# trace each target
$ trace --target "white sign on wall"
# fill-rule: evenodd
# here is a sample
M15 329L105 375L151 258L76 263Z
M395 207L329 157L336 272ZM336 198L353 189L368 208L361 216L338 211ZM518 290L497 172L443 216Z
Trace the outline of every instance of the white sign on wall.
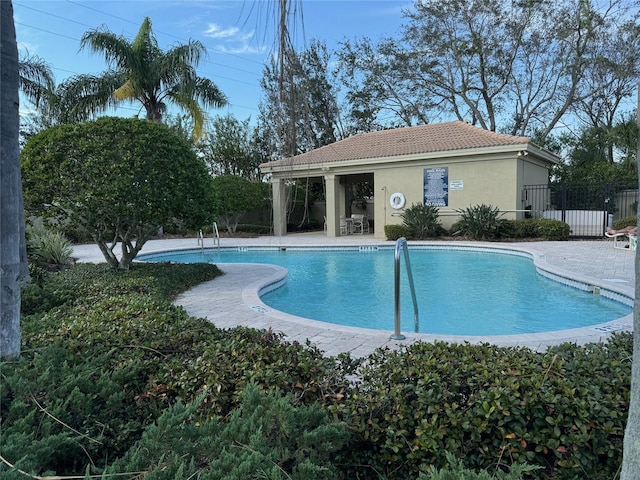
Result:
M449 190L463 190L464 185L463 184L463 180L452 180L449 185Z

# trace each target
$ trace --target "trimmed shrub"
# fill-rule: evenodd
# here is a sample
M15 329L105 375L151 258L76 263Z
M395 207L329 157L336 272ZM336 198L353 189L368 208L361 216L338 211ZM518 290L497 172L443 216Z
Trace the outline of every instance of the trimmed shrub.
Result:
M485 469L526 463L543 467L535 476L541 479L571 480L584 477L586 471L591 479L614 479L621 462L623 437L629 401L632 345L632 335L623 333L606 343L580 347L569 343L541 354L522 348L502 348L486 344L478 345L418 342L399 351L382 349L370 356L360 372L360 381L344 402L331 408L351 427L354 437L349 449L349 464L368 465L390 478L415 478L430 465L442 467L447 464L446 451L463 460L466 468Z
M439 214L437 207L416 203L407 208L401 215L404 224L412 233L411 238L416 239L422 239L440 236L445 232L438 219Z
M269 235L271 232L271 227L268 225L241 224L238 224L236 231L239 232L250 233L260 235Z
M508 236L512 238L535 238L538 236L537 225L537 219L520 219L516 220L505 220L505 224L507 225Z
M413 231L411 228L403 224L396 224L392 225L385 225L384 228L386 239L394 241L404 236L407 240L412 239Z
M617 230L622 229L629 226L636 226L638 221L638 219L636 215L632 215L632 216L625 217L614 221L612 227Z
M537 236L551 241L564 241L568 240L571 232L570 226L566 223L559 220L549 219L536 219L536 226Z

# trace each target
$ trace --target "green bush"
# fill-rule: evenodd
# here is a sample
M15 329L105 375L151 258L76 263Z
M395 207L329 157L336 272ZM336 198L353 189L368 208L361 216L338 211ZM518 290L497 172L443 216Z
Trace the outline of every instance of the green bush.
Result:
M395 478L415 478L428 465L443 466L447 464L446 451L463 460L466 468L494 470L496 465L529 464L543 467L536 478L571 479L584 478L586 471L591 479L613 479L621 462L623 436L629 401L632 343L631 334L623 334L606 343L583 347L567 344L544 353L517 348L502 348L490 345L462 345L441 343L416 343L399 351L381 349L369 357L359 374L360 381L343 402L331 408L350 426L355 436L349 447L350 463L371 466L385 475Z
M329 420L327 415L318 405L294 407L289 399L280 395L263 395L255 384L249 384L240 395L239 406L226 417L202 418L198 413L202 408L203 397L186 407L180 403L167 410L154 425L149 426L140 440L125 456L106 471L107 476L129 472L143 472L150 478L185 478L242 480L253 478L313 480L338 479L338 470L332 461L333 454L344 445L349 435L344 424Z
M64 266L69 264L73 250L71 244L62 233L42 227L30 227L26 229L27 249L28 254L36 266Z
M261 235L269 235L271 232L271 226L267 225L242 224L241 224L240 223L237 227L236 231L239 232L249 233Z
M477 240L491 240L501 236L506 225L503 220L499 218L501 214L498 207L482 204L463 209L456 210L460 215L460 219L456 222L455 227L456 231L454 233Z
M612 227L617 230L622 229L629 226L636 226L638 221L636 214L631 216L625 217L614 221Z
M104 467L105 461L123 455L141 433L144 416L133 400L142 371L142 366L132 362L113 371L104 368L109 364L108 354L92 355L75 358L77 353L68 353L58 345L45 346L39 351L23 354L19 360L11 364L3 364L0 379L0 402L2 406L2 456L15 463L15 467L35 474L50 471L65 474L83 472L90 459L95 466ZM0 466L0 477L6 478L5 473Z
M495 470L495 476L484 470L478 471L467 469L461 460L457 459L450 453L446 452L448 466L443 469L436 469L425 474L421 474L417 480L522 480L525 473L534 471L539 469L539 467L524 465L512 465L507 473L497 467Z
M385 225L384 228L386 239L394 241L404 236L408 240L413 238L413 230L409 227L403 224L396 224L392 225Z
M2 448L17 455L7 460L26 466L33 475L53 471L59 474L84 474L83 466L92 463L99 467L103 459L113 460L139 438L142 430L178 401L189 402L202 396L201 415L206 416L227 415L239 405L242 389L253 382L266 391L278 389L300 406L320 401L327 405L337 402L344 396L349 384L348 377L358 365L346 355L327 359L316 347L283 341L281 334L244 328L220 330L208 321L189 317L183 309L169 303L178 292L221 274L213 264L136 264L128 271L113 270L106 265L79 264L61 272L46 275L41 285L30 284L25 289L22 325L23 355L20 364L0 364L3 373L15 370L16 378L6 375L2 379L12 383L1 384L3 432L11 432L11 443ZM46 427L38 430L43 415L35 401L54 412L60 411L60 418L73 429ZM77 431L102 441L95 429L101 425L111 436L101 443L91 442L89 451ZM39 378L51 376L46 370L53 365L59 376L49 382L60 386L60 394ZM131 423L125 415L134 411L136 422ZM42 355L45 360L37 361L33 355ZM65 397L74 391L72 400ZM10 418L3 414L11 410ZM55 347L55 355L48 350Z
M505 236L518 239L527 238L535 238L538 236L537 225L537 219L520 219L516 220L505 220L506 230Z
M551 241L564 241L568 240L571 232L570 227L568 224L559 220L549 219L536 219L536 226L537 236Z
M407 208L401 215L404 224L412 233L411 238L418 239L422 239L440 236L445 232L438 219L438 208L432 206L416 203Z

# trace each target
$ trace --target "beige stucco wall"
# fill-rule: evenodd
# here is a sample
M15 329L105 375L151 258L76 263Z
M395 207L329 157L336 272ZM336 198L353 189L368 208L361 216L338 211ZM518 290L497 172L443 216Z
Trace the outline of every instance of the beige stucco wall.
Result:
M399 215L404 210L394 210L389 203L390 196L397 192L402 193L406 199L405 209L416 203L423 204L423 181L425 168L448 167L448 177L449 187L454 182L460 188L448 190L448 206L440 208L441 222L445 228L449 228L456 220L458 216L456 210L480 204L493 205L506 212L503 218L521 218L522 214L515 211L524 209L521 193L523 185L534 183L546 183L547 168L541 164L532 163L527 160L519 158L513 153L488 156L478 155L471 158L447 158L413 162L409 165L401 166L396 165L375 168L374 175L376 199L375 206L375 218L383 221L376 221L375 236L384 237L384 225L403 223ZM380 194L381 202L376 201Z
M393 209L390 204L390 196L398 191L406 197L405 209L416 203L423 204L425 168L448 167L448 206L440 208L440 218L444 228L449 228L458 218L457 210L480 204L492 205L505 212L504 218L522 218L526 201L522 195L524 185L547 184L549 162L531 154L523 155L521 146L510 149L466 152L462 153L448 152L442 156L433 155L429 158L414 156L410 158L381 158L310 167L304 172L307 176L324 178L328 198L326 204L327 212L328 224L327 235L332 236L339 233L339 215L345 215L344 179L349 176L356 179L363 174L372 174L374 182L374 202L372 210L374 222L374 235L378 238L385 238L384 225L403 223L400 214L403 210ZM291 178L297 175L288 171L287 176ZM274 177L286 174L274 171ZM450 188L453 182L458 188Z

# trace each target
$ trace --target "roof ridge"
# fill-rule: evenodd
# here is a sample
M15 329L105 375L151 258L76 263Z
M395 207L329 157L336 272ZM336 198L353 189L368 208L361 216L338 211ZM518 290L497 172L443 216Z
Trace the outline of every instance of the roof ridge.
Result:
M531 142L529 138L490 131L459 120L453 120L448 122L401 127L370 132L359 133L338 141L295 156L262 164L269 167L327 163L360 159L405 156L470 149L506 146Z

